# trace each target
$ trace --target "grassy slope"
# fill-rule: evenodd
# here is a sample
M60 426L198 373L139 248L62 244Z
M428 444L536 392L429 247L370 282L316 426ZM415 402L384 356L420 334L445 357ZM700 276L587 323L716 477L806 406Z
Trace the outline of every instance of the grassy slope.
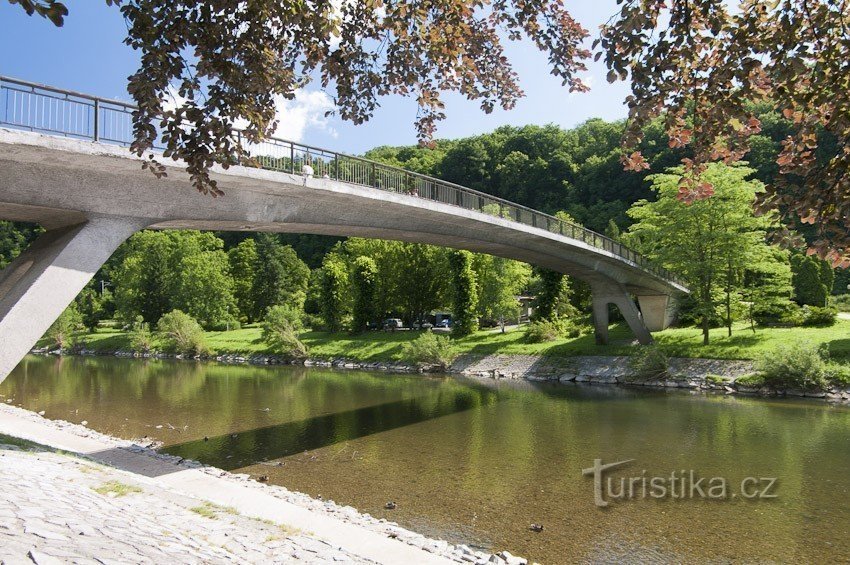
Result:
M693 328L675 328L654 334L657 342L672 356L741 359L753 359L766 352L801 342L828 343L832 358L837 361L850 362L850 320L839 320L834 326L826 328L791 328L757 329L755 334L745 325L736 326L732 338L726 337L726 329L712 329L710 346L703 346L700 330ZM633 349L628 343L632 336L626 327L619 325L611 327L612 346L595 346L593 335L540 344L525 343L522 331L511 331L502 335L498 330L482 331L456 342L460 352L480 354L535 354L559 356L582 355L628 355ZM314 358L329 358L344 357L361 360L400 360L403 343L417 336L419 332L400 331L396 332L371 332L355 336L346 333L304 332L301 336ZM248 327L228 332L207 332L208 345L216 352L243 353L273 353L260 341L260 327ZM127 335L115 330L103 328L96 333L85 337L88 347L104 351L130 348Z

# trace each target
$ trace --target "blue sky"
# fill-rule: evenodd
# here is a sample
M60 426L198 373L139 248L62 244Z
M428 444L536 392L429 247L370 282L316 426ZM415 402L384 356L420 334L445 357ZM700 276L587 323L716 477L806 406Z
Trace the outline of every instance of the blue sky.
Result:
M126 78L137 69L138 55L122 43L127 29L117 9L107 7L103 0L67 1L70 13L63 28L55 28L46 19L27 17L19 7L0 0L0 74L111 98L130 100L126 90ZM611 119L626 117L623 101L629 88L625 83L606 84L604 66L592 63L585 77L593 88L588 94L570 94L548 71L546 57L528 42L510 43L508 54L520 76L521 86L526 94L513 110L483 114L476 104L456 95L446 95L448 119L439 124L438 138L457 138L490 131L502 125L555 124L570 128L592 117ZM311 87L286 109L280 135L314 145L358 154L374 146L411 144L416 142L413 124L416 114L415 101L386 97L372 120L364 125L356 126L335 118L322 118L328 99ZM615 0L567 0L566 4L576 18L594 35L599 25L617 11Z

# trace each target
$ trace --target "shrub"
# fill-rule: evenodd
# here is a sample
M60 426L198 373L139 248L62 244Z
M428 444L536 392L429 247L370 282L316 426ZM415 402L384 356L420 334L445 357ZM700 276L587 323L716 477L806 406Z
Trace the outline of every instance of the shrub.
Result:
M833 326L836 322L838 312L836 308L830 307L824 307L808 306L803 308L803 326Z
M67 349L73 347L77 342L77 333L85 328L83 319L75 303L67 307L46 332L46 336L50 339L51 344L61 349Z
M151 331L148 323L144 322L142 316L137 316L129 335L131 349L135 352L140 353L146 353L152 350L154 337Z
M420 365L439 365L442 370L446 370L457 357L457 351L450 339L446 336L439 336L428 330L412 341L403 345L402 355L405 360Z
M669 360L665 352L656 345L638 347L629 360L629 364L635 378L643 380L658 379L663 379L668 376L669 366Z
M211 331L228 331L237 330L241 328L241 322L233 316L227 318L214 321L208 326Z
M302 314L299 310L290 305L277 305L269 308L265 316L262 331L262 340L277 353L294 358L305 358L308 353L307 346L298 339L298 331L303 327Z
M830 301L833 307L835 307L838 311L843 312L850 312L850 294L840 294L842 295L833 296Z
M525 329L525 340L531 343L542 343L556 340L564 337L573 338L581 336L581 328L570 320L562 318L558 318L554 320L539 320L529 323Z
M170 350L182 354L200 355L208 353L209 349L205 342L204 331L196 320L184 312L175 309L163 315L158 322L157 328L165 340L167 346Z
M850 385L850 366L846 365L840 365L836 363L828 363L826 371L828 381L833 384L846 387L846 386Z
M779 348L760 357L757 363L757 367L765 382L775 388L820 389L826 387L827 363L827 350L825 345L819 346L807 343L799 343L786 348Z
M735 384L750 388L760 388L766 384L766 380L763 374L750 374L739 377L735 380Z

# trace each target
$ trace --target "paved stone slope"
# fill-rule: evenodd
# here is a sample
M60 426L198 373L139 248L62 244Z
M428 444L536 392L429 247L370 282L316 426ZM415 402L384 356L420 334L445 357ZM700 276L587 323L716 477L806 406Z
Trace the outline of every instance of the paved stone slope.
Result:
M240 515L232 509L211 505L139 480L132 474L67 455L50 451L24 451L9 445L0 445L0 561L7 564L36 562L40 565L56 563L231 563L283 563L297 560L309 563L368 563L358 557L301 533Z

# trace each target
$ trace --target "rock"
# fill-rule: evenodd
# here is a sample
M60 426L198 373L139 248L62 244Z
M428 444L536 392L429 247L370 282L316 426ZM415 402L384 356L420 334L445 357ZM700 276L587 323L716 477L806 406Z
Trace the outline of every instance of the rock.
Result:
M513 555L509 552L505 550L497 554L509 565L527 565L527 560Z
M397 508L397 504L393 501L390 501L385 504L385 509L389 510L393 510Z
M545 527L541 524L534 523L529 526L530 530L538 533L543 531Z

